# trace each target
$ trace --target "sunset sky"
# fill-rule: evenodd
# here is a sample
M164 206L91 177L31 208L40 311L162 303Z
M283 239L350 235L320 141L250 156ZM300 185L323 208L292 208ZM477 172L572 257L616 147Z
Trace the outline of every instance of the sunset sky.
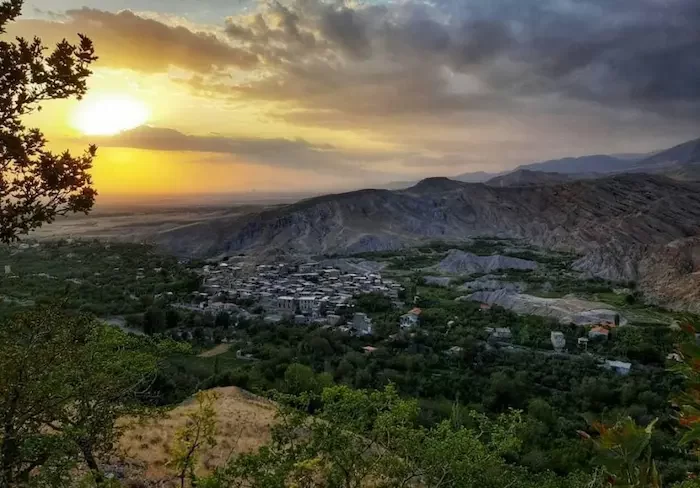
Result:
M337 190L474 171L498 171L535 161L573 155L653 151L700 136L700 2L693 0L468 0L329 2L318 0L266 1L232 0L26 0L23 17L8 28L8 35L41 36L48 44L83 33L93 38L99 58L84 102L56 102L30 120L45 131L55 147L79 150L91 141L101 146L94 170L95 184L104 198L213 193Z

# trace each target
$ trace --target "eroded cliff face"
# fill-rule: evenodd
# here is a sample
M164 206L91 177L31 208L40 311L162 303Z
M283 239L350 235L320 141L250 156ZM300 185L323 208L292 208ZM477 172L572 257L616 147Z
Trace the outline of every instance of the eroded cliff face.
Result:
M650 297L680 305L693 295L672 284L673 279L689 280L687 252L667 248L668 244L700 235L700 184L679 182L664 177L641 174L628 174L603 179L578 181L556 185L501 188L458 182L442 178L424 180L414 187L402 191L368 190L320 197L245 216L215 219L157 235L153 238L162 245L182 254L201 255L233 254L240 252L266 257L285 255L351 253L395 249L431 240L458 240L478 236L518 238L542 247L580 252L584 257L576 263L576 269L594 276L623 281L638 280ZM654 284L656 279L663 279L670 286Z
M687 310L700 314L700 237L696 236L689 238L677 240L665 245L650 249L642 258L639 263L639 282L641 289L658 303L670 308L678 310Z

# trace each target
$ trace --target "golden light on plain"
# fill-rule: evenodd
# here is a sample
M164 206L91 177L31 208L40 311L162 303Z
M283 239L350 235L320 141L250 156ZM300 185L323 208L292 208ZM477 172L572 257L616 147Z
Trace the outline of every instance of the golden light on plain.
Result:
M123 131L135 128L148 122L151 112L145 103L133 97L122 95L100 95L92 97L88 96L78 104L72 118L72 125L85 135L113 135Z

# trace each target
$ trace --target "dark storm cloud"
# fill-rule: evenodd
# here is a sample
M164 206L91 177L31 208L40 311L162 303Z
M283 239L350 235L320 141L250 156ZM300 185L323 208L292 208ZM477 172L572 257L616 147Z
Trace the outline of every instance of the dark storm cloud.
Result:
M490 94L495 108L506 108L514 97L554 95L629 108L646 109L695 118L700 118L700 3L695 0L622 0L611 2L600 0L547 0L439 1L431 6L416 2L382 7L327 4L312 0L301 0L285 8L290 27L284 22L276 29L255 35L255 27L239 25L234 17L228 21L229 35L260 47L276 31L279 39L287 43L261 49L260 56L285 61L276 71L256 82L234 88L257 97L277 99L301 97L300 104L322 109L343 109L349 93L377 92L376 98L362 100L369 107L383 106L391 112L416 105L414 97L419 95L422 108L463 110L474 103L469 99ZM409 74L420 79L413 85L422 91L406 90L384 102L392 86L407 87L401 78ZM306 49L291 48L291 39L303 31L317 41ZM481 85L478 93L460 84L459 74L471 77ZM377 82L380 75L385 77L379 88ZM334 101L330 93L338 93Z
M353 57L360 59L366 58L371 55L371 45L368 36L368 29L367 20L363 19L361 14L354 10L343 6L337 7L331 7L323 8L319 24L320 31L323 36L340 47L346 53Z

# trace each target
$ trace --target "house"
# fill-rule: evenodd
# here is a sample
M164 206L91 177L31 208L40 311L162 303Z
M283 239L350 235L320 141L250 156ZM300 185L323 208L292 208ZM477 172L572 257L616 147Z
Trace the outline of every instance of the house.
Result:
M448 349L447 354L452 356L456 356L461 354L464 350L465 349L459 346L453 346Z
M604 368L615 371L619 375L626 375L630 373L631 367L631 363L621 361L613 360L606 360L604 364Z
M338 315L334 314L330 314L326 317L329 325L334 326L336 326L341 321L342 317Z
M376 347L370 346L369 345L362 348L365 353L367 354L371 354L377 351L377 349Z
M281 296L277 298L277 307L280 312L287 313L294 313L295 309L295 301L294 297L288 296Z
M420 315L422 312L420 308L414 308L406 314L402 315L400 319L400 324L401 329L407 329L412 328L418 325Z
M589 339L584 337L581 337L577 339L577 341L578 347L587 351L587 350Z
M610 330L602 326L598 326L591 329L588 333L588 337L593 340L596 339L603 339L607 340L609 336Z
M491 308L491 306L489 304L485 303L481 303L479 307L481 312L489 311Z
M352 321L350 325L355 332L360 335L367 335L372 334L372 320L364 313L355 313Z
M566 340L564 334L560 331L552 331L550 335L550 339L554 349L557 353L561 353L564 349L566 344Z
M316 306L316 298L312 296L301 296L298 301L300 310L302 314L311 314Z
M495 328L492 333L492 337L497 340L507 341L512 339L512 333L510 329L511 328Z
M12 273L10 265L5 265L4 268L4 272L6 275L10 275Z

